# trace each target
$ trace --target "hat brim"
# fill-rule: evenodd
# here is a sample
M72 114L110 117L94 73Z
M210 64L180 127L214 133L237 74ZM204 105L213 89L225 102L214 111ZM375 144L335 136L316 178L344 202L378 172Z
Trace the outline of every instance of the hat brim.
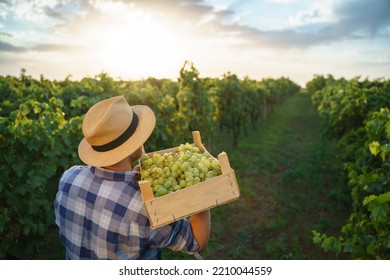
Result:
M78 147L78 153L80 158L85 164L98 167L110 166L122 160L133 153L145 143L150 136L153 131L155 126L156 120L155 116L153 112L148 106L140 105L136 105L131 107L137 115L139 119L138 125L132 136L121 145L114 149L105 152L101 152L95 151L87 141L83 138Z

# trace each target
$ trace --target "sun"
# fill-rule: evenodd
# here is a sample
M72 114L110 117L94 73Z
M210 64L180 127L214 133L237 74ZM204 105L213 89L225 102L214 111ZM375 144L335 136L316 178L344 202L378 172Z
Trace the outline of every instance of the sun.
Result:
M101 65L110 73L122 76L144 77L151 76L165 76L163 74L173 70L169 68L175 67L175 71L178 72L177 65L182 64L185 59L184 50L180 40L180 34L163 22L153 20L150 15L139 13L135 16L129 16L120 20L116 19L114 14L107 20L111 23L103 28L97 35L99 39L95 49Z

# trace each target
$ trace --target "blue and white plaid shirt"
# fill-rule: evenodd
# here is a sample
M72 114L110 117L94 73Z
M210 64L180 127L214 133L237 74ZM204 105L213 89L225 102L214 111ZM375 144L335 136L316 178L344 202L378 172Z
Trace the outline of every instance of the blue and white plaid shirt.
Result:
M156 229L151 229L137 181L135 179L135 172L129 171L115 171L89 166L73 166L62 174L59 185L59 189L54 202L56 223L59 227L60 238L66 249L66 258L72 259L161 259L161 248L170 248L171 250L191 253L199 251L199 246L192 233L189 221L184 219Z

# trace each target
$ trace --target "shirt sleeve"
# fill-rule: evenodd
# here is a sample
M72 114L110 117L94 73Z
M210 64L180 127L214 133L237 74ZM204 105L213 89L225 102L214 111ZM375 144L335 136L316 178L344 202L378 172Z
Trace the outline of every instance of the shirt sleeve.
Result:
M189 220L185 219L180 220L175 222L155 229L150 229L150 244L156 247L161 248L168 248L174 251L186 252L188 253L195 252L199 252L199 246L192 232Z

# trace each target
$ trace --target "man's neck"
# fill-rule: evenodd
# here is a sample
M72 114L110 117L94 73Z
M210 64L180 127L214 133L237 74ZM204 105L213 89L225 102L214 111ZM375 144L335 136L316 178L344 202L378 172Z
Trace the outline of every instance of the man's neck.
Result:
M104 167L106 169L118 171L131 171L132 169L132 161L131 163L130 158L126 158L121 161L113 165Z

